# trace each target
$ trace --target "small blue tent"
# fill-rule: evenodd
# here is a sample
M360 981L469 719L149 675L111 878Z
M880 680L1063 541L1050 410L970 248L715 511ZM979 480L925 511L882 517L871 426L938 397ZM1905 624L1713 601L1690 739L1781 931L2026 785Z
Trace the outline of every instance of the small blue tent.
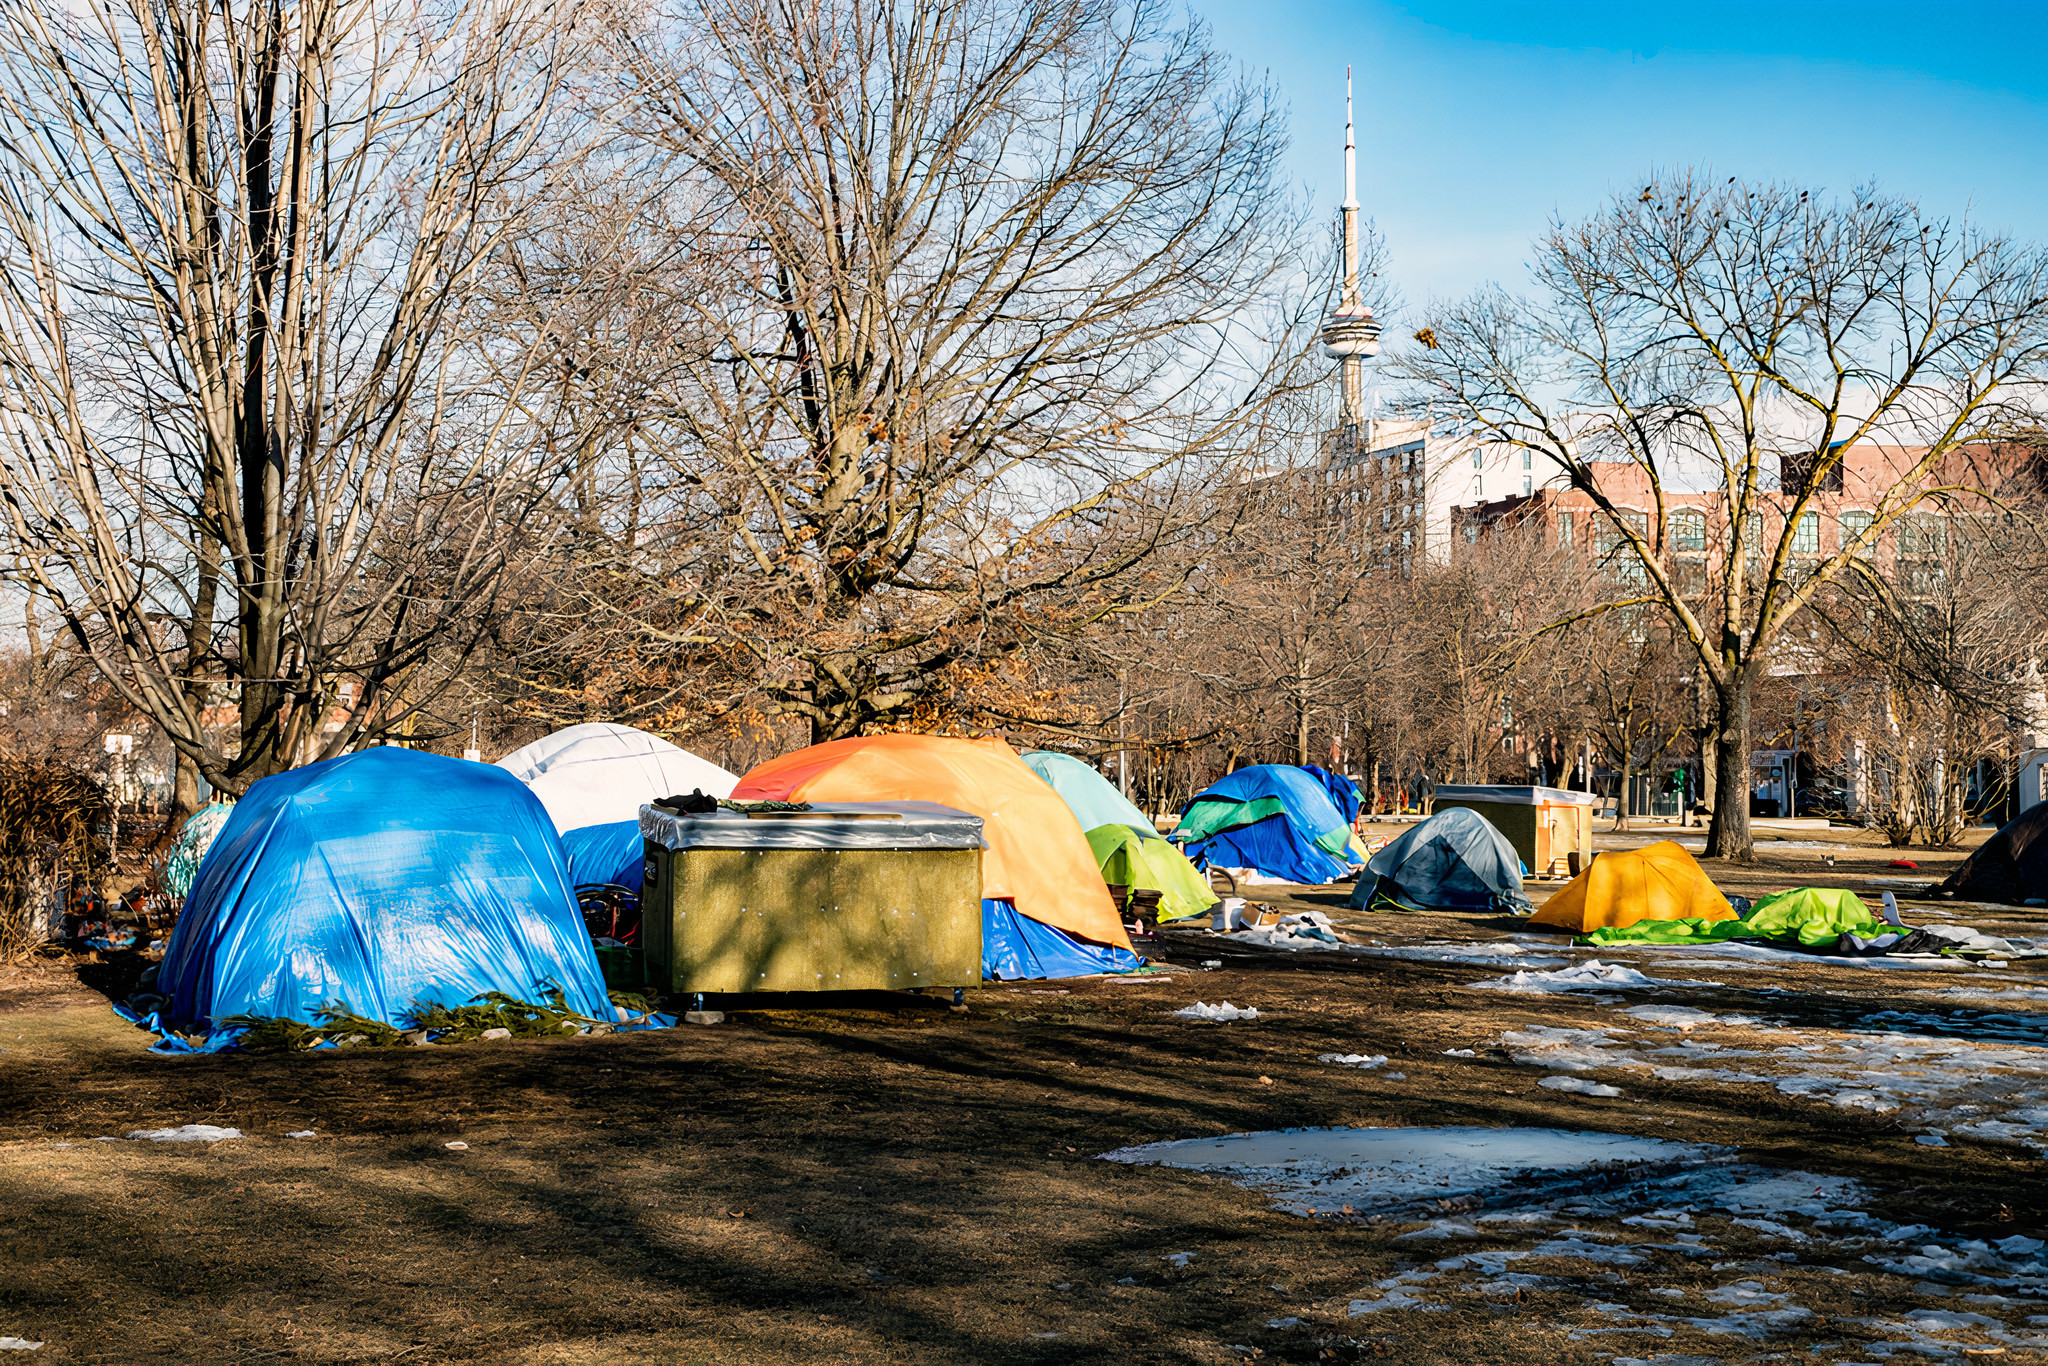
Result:
M1350 827L1320 781L1303 768L1280 765L1258 765L1241 769L1212 784L1189 803L1172 837L1200 869L1215 866L1246 868L1297 883L1321 885L1343 876L1349 869Z
M1409 909L1492 911L1528 915L1533 910L1523 890L1519 857L1503 833L1471 809L1454 807L1441 811L1404 832L1371 858L1348 903L1354 908L1369 908L1375 903Z
M638 895L642 889L645 848L637 819L583 827L563 832L561 841L568 868L571 888L606 884L624 887Z
M524 784L501 768L397 748L379 747L263 779L250 788L208 851L166 950L157 989L170 1000L163 1014L179 1030L202 1030L241 1014L314 1022L317 1009L338 1003L361 1015L403 1027L415 1003L456 1006L490 990L531 1001L558 987L573 1011L605 1019L612 1013L594 951L570 891L561 849L548 814Z

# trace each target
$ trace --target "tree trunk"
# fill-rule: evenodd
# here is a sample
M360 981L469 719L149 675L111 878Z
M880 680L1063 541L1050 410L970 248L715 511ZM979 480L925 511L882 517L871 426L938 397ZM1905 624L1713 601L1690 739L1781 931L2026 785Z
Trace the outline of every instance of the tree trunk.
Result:
M1628 831L1630 785L1634 771L1634 755L1632 746L1625 746L1620 764L1619 793L1617 800L1616 819L1612 829L1615 833Z
M1750 726L1752 679L1746 669L1736 671L1728 683L1716 688L1717 722L1713 745L1716 791L1704 854L1748 864L1754 857L1749 813L1751 741Z

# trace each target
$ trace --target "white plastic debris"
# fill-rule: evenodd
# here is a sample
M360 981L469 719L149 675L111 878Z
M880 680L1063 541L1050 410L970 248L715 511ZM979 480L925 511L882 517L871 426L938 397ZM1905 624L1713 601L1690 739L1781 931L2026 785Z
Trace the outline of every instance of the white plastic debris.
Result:
M46 1344L42 1341L32 1341L16 1336L0 1336L0 1350L15 1350L32 1351L40 1349Z
M1223 1023L1245 1020L1256 1020L1260 1017L1256 1008L1237 1008L1226 1000L1219 1005L1210 1005L1199 1001L1192 1006L1172 1012L1178 1017L1197 1021Z
M1327 1053L1318 1055L1318 1061L1367 1070L1377 1068L1389 1061L1387 1055L1342 1054Z
M300 1139L309 1139L317 1137L317 1132L308 1128L307 1130L293 1131L289 1132L286 1136L291 1138Z
M199 1124L189 1124L172 1128L132 1131L125 1135L126 1139L160 1142L214 1142L244 1137L239 1129Z
M1619 1097L1622 1093L1618 1088L1573 1076L1555 1075L1542 1078L1538 1085L1547 1089L1604 1098Z
M466 1151L469 1146L466 1142L460 1141L451 1141L444 1144L445 1149L457 1151Z

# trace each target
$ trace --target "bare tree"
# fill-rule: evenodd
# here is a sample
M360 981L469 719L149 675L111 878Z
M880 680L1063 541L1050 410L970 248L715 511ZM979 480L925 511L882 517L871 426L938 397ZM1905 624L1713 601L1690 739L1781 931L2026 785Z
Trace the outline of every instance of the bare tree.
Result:
M941 691L954 666L1026 648L1049 600L1113 611L1139 606L1118 587L1179 523L1179 509L1212 473L1206 462L1252 449L1267 402L1292 384L1307 352L1314 299L1268 308L1288 278L1298 213L1281 182L1282 119L1269 90L1236 80L1201 28L1151 0L1121 6L1072 1L696 0L646 26L622 23L620 55L635 132L665 153L698 243L728 273L697 305L697 322L717 343L679 360L688 372L661 435L686 513L706 528L697 558L664 563L670 593L698 609L691 629L647 637L675 648L749 651L777 709L806 719L816 740L900 722Z
M1633 585L1608 605L1659 604L1670 614L1713 688L1717 799L1707 847L1712 856L1751 858L1747 803L1751 697L1793 619L1888 530L1928 500L1980 488L1958 469L1968 446L2023 422L2048 352L2048 265L2039 251L1865 189L1838 203L1793 187L1685 174L1659 179L1582 223L1559 226L1537 245L1531 301L1491 290L1428 318L1435 346L1406 358L1408 373L1483 432L1546 456L1589 496L1641 567ZM1839 477L1845 448L1862 441L1893 441L1906 452L1872 495L1871 520L1831 555L1799 559L1794 546L1820 492ZM1664 555L1667 494L1698 478L1719 489L1706 584L1683 583ZM1652 517L1627 513L1602 491L1598 461L1630 461L1647 476L1655 504Z
M234 793L266 774L404 728L432 689L477 639L479 609L498 584L526 508L556 474L532 457L516 413L464 334L472 286L567 158L557 96L577 31L556 6L509 1L437 10L373 0L124 0L81 8L28 0L0 18L0 361L7 375L0 495L27 576L115 688L166 731L187 769ZM232 725L206 725L208 706L233 707Z
M1951 844L1971 822L1971 780L1981 774L1992 780L1979 795L1981 805L2002 797L2006 758L2020 729L2029 726L2043 652L2048 652L2048 611L2033 577L2012 570L2039 556L2039 528L2022 518L1922 517L1901 527L1902 554L1845 581L1814 605L1833 657L1837 697L1829 715L1833 756L1852 774L1869 817L1895 843Z

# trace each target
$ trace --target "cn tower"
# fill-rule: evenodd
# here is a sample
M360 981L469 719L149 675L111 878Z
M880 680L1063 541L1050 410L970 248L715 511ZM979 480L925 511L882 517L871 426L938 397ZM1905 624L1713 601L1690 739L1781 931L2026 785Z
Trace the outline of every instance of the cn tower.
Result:
M1346 91L1345 174L1346 195L1340 210L1345 279L1340 299L1321 332L1324 354L1340 361L1342 388L1341 424L1347 437L1356 441L1365 424L1363 370L1365 359L1378 354L1380 327L1360 297L1358 215L1355 144L1352 114L1351 70L1347 66Z

